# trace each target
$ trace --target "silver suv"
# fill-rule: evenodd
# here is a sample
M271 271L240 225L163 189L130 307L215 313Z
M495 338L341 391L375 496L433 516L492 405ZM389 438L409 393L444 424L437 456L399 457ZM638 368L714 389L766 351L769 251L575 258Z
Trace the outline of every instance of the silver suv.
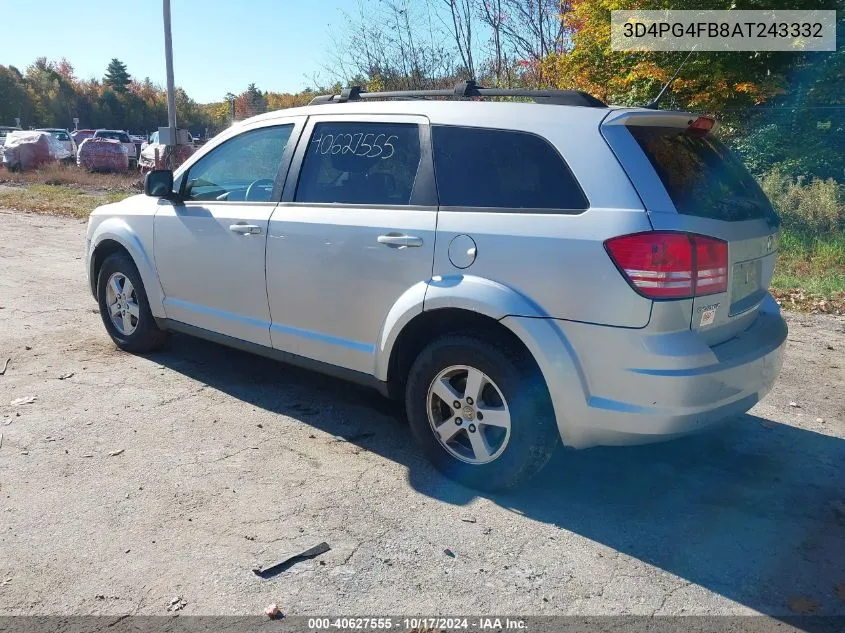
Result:
M98 208L90 218L87 237L88 275L106 329L119 348L142 353L162 345L167 331L183 332L357 381L404 401L412 432L424 452L441 471L477 488L496 489L517 485L540 470L560 441L569 447L650 442L693 432L746 412L770 390L781 367L787 328L767 288L774 269L780 223L763 193L738 160L711 133L713 120L684 113L607 106L583 93L486 91L470 84L455 92L476 100L407 99L453 93L363 93L354 88L304 107L265 114L237 124L203 147L175 173L154 170L146 178L146 194ZM534 97L535 103L479 100L490 95Z

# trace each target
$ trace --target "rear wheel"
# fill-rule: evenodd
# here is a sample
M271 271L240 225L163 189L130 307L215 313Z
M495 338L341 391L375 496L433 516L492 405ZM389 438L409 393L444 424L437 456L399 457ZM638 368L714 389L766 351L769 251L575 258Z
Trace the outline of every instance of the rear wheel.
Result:
M413 434L426 455L442 473L474 488L493 491L515 487L527 481L544 466L559 443L559 436L549 396L543 379L531 358L523 351L501 341L487 341L470 334L442 336L425 348L412 366L406 389L406 407Z
M132 259L126 253L115 253L106 258L100 270L98 278L98 299L100 315L108 333L117 346L127 351L141 353L152 351L160 347L166 342L167 336L165 332L158 328L151 313L142 280Z

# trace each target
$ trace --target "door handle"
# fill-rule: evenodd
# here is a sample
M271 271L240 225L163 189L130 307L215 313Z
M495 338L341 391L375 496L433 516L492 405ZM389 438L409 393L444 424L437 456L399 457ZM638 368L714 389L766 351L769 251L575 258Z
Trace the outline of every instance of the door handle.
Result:
M378 243L394 248L413 247L421 247L423 244L423 239L419 237L407 235L391 233L392 234L379 235L377 239Z
M236 233L244 235L248 235L261 234L262 230L260 226L247 224L234 224L229 226L229 230Z

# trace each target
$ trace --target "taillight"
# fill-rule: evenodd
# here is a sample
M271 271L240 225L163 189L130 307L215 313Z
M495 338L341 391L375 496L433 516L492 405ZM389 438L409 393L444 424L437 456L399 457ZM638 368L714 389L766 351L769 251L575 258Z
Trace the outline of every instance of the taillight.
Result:
M711 118L700 116L694 121L690 123L687 129L687 133L694 136L704 136L711 131L715 124L715 120Z
M654 299L680 299L719 293L727 291L728 248L726 242L713 238L694 234L667 232L648 232L612 238L604 243L611 258L635 290L644 296Z

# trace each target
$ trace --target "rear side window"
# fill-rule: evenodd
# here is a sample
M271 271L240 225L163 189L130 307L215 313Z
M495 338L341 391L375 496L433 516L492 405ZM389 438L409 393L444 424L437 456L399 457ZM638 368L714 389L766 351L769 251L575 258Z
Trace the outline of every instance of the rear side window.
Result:
M630 126L628 129L644 152L658 175L678 212L682 214L731 221L744 220L775 216L770 203L754 179L735 155L722 143L711 135L692 134L683 128L640 126Z
M432 126L435 170L440 206L516 209L542 209L580 212L590 206L575 178L557 151L545 140L535 135L523 132L451 126Z
M418 124L341 122L337 123L320 123L315 126L305 154L295 197L296 202L389 205L409 205L421 159Z

